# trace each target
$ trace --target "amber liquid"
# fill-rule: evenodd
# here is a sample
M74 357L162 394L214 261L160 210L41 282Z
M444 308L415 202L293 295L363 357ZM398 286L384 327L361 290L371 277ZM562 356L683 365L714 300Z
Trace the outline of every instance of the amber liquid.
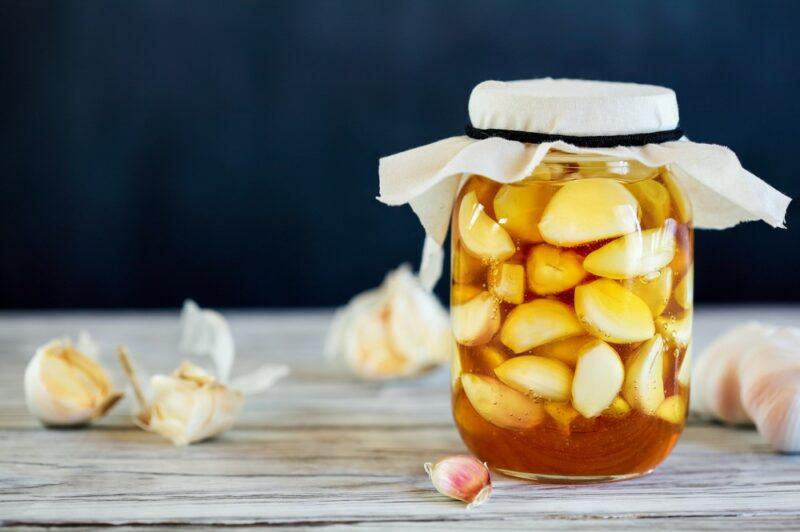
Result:
M510 474L543 481L570 482L611 480L645 474L651 471L668 456L683 430L683 421L671 422L632 407L627 413L604 413L588 419L579 415L565 424L548 415L534 427L522 429L504 428L490 422L474 408L458 378L459 373L495 377L495 368L504 361L526 353L515 353L502 343L499 332L482 345L459 345L453 384L453 414L462 439L475 456L497 469ZM453 225L453 285L471 284L476 289L489 290L486 280L490 270L497 266L486 260L476 261L477 256L461 257L457 254L467 253L461 242L456 218L459 202L467 192L476 191L486 213L496 219L491 201L501 185L474 175L460 194L455 211ZM663 357L664 397L680 396L688 406L689 389L678 382L677 375L687 351L686 347L673 342L667 344ZM676 225L677 251L669 265L674 279L673 288L692 266L693 233L690 220ZM688 311L671 298L659 316L669 320L680 320ZM531 248L537 244L513 239L518 251L509 261L524 265ZM626 344L611 344L624 364L642 342ZM569 248L584 257L614 239ZM561 301L573 307L574 288L546 297ZM498 305L502 323L516 305L503 301ZM543 297L532 292L526 283L524 303ZM664 169L647 177L661 182ZM589 274L580 284L591 283L597 276ZM675 218L676 205L669 206L671 218ZM545 404L546 400L530 395L531 400ZM463 303L455 300L456 292L454 288L451 305ZM549 185L556 189L564 183L555 182ZM624 286L636 279L618 281Z

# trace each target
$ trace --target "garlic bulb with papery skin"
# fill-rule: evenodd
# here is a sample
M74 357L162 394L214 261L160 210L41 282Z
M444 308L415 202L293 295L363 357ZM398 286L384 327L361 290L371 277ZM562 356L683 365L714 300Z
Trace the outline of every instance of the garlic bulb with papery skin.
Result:
M120 361L134 389L139 409L135 419L140 427L169 439L174 445L185 445L217 436L231 428L239 416L246 396L264 391L289 373L289 367L279 364L266 364L227 383L208 371L185 360L171 375L154 375L149 381L150 397L141 386L124 347L120 345L119 352ZM235 345L226 320L219 312L199 308L193 301L187 300L182 313L182 329L181 348L191 353L210 357L215 364L217 374L228 376L235 358Z
M417 375L450 360L454 350L454 346L447 313L436 297L426 290L406 264L388 274L380 287L359 294L335 314L325 345L325 353L327 357L341 360L352 373L366 380L380 380Z
M428 473L435 488L443 495L468 503L468 510L477 506L489 500L492 490L490 475L487 466L472 456L458 455L443 459L434 464L428 463L424 464L425 471Z
M740 358L751 349L758 345L774 331L774 327L755 322L749 322L728 331L709 345L695 363L692 373L692 382L691 407L693 412L702 416L711 417L730 424L749 424L750 419L742 404L740 397L739 364Z
M778 451L794 453L800 452L800 329L792 328L779 328L741 358L739 366L742 404L762 436Z
M112 382L100 364L93 359L97 352L97 346L86 333L81 333L76 346L68 339L51 341L37 349L26 369L24 381L26 401L29 411L46 425L59 426L71 426L85 424L103 416L122 398L123 394L114 390Z

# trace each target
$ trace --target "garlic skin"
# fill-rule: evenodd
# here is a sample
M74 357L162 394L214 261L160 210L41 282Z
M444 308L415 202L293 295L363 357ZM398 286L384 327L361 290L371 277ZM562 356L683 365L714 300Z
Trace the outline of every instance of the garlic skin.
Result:
M759 432L775 450L788 453L800 453L800 329L787 327L779 329L742 357L739 366L741 385L741 400L747 413L755 424Z
M708 346L701 357L695 361L691 379L693 386L691 397L691 411L703 417L712 417L729 424L749 424L750 419L741 401L739 362L742 356L765 340L768 336L774 332L775 328L758 322L749 322L728 331Z
M97 346L85 332L80 334L77 346L68 339L55 339L38 348L26 369L24 379L25 397L29 411L47 426L73 426L86 424L103 416L122 398L123 394L113 389L113 384L105 370L93 358L97 352Z
M425 463L424 467L437 491L445 496L468 503L467 509L471 509L488 501L492 492L492 486L489 471L486 465L475 458L467 455L457 455L440 460L437 464Z
M383 380L417 375L449 361L454 351L454 345L447 312L435 296L426 290L407 265L403 265L389 273L379 287L357 295L344 307L336 312L327 337L324 350L326 357L340 360L355 375L366 380Z

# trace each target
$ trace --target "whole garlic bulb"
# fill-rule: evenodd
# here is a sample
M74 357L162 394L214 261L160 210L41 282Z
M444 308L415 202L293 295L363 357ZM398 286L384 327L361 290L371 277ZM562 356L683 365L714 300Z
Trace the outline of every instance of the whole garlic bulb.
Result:
M379 287L359 294L335 314L325 345L325 353L328 357L342 360L352 373L364 379L377 380L414 376L450 360L453 352L453 341L447 312L435 296L426 290L407 265L403 265L389 273Z
M741 385L741 401L747 413L755 424L758 430L770 443L774 449L784 452L800 452L800 329L792 328L780 328L742 357L739 366Z
M693 387L691 397L691 408L693 412L702 416L714 418L730 424L746 424L751 421L740 400L739 362L742 356L765 340L773 332L775 328L756 322L750 322L728 331L707 347L703 354L696 362L692 371Z
M98 348L87 334L82 333L76 346L69 339L53 340L38 348L26 369L24 380L26 402L30 412L45 424L56 426L69 426L85 424L103 416L122 398L123 394L114 390L112 383L106 372L99 363L93 360Z

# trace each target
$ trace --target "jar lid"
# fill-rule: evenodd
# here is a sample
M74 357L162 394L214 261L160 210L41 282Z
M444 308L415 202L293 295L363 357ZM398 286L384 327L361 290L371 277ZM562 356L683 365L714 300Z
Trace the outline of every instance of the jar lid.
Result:
M674 91L668 88L652 85L567 79L542 78L530 80L508 81L486 81L479 84L472 91L469 102L469 115L473 127L481 129L498 129L557 135L589 136L642 134L677 129L679 120L678 104Z

